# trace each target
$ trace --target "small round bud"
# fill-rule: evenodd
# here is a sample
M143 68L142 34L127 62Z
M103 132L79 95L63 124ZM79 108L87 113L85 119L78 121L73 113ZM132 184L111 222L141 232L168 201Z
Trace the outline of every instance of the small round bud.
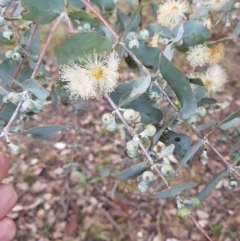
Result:
M12 59L12 57L13 51L10 50L5 53L6 58L11 59Z
M157 130L157 129L154 125L150 124L146 126L143 132L142 132L138 135L141 135L141 137L149 137L154 136Z
M5 21L3 17L0 15L0 27L3 27L5 25Z
M34 103L31 99L27 99L23 102L22 106L22 110L26 112L30 112L34 110L35 106L34 107Z
M105 125L109 125L113 123L115 120L115 118L112 114L106 113L102 116L102 121Z
M16 105L21 101L21 97L20 94L19 94L15 92L9 92L7 97L10 102Z
M187 121L187 123L191 125L192 124L196 123L196 117L195 116L191 116Z
M137 149L135 150L130 150L132 151L128 150L127 149L127 153L129 157L133 158L137 156L138 154L138 150Z
M223 102L220 106L221 110L224 110L230 106L230 103L227 101Z
M180 220L185 220L189 217L191 213L190 214L190 210L189 210L185 207L181 207L183 208L178 209L177 215Z
M207 111L206 110L204 107L198 107L196 110L195 114L199 116L200 117L201 117L205 116Z
M28 27L24 24L20 24L22 25L19 25L18 29L19 27L19 30L24 31L26 31Z
M91 29L91 25L88 23L84 23L83 28L85 30L90 30Z
M159 98L159 94L155 91L149 91L148 93L148 97L153 101L155 101Z
M21 61L22 57L20 53L16 52L13 52L12 56L12 60L17 61Z
M34 107L33 112L36 113L42 113L44 108L44 107L41 101L37 100L34 100L33 103L34 103Z
M83 27L81 26L77 26L77 30L79 31L83 31Z
M143 193L147 191L148 190L148 186L147 182L142 181L142 182L139 183L138 186L139 191Z
M161 168L161 172L163 176L167 176L166 177L171 175L172 173L173 175L174 170L172 166L169 164L163 164L163 166Z
M192 206L194 207L198 207L200 204L200 200L195 196L193 197L191 197L190 200Z
M136 39L131 39L128 44L128 47L131 49L138 49L139 47L139 41Z
M148 137L142 137L140 140L140 141L144 147L145 148L146 148L150 146L150 141Z
M139 35L142 39L143 40L145 41L146 40L149 38L149 31L145 29L144 29L140 31L139 34Z
M229 182L229 186L232 188L234 188L238 186L238 182L234 179L230 179Z
M234 2L234 8L239 9L240 7L240 2L236 2L235 4Z
M11 153L14 155L19 155L21 152L21 148L13 143L11 142L9 143L8 144L9 148L11 149Z
M132 109L126 109L123 113L123 118L128 121L133 121L137 119L138 118L140 113Z
M237 16L234 14L231 15L231 20L233 20L237 19Z
M130 32L126 35L126 39L131 40L131 39L135 39L136 37L136 33L132 31Z
M126 147L128 151L134 151L138 150L138 145L132 140L131 140L127 142Z
M228 19L225 24L225 28L226 26L227 28L231 26L231 23Z
M168 45L170 41L169 40L168 38L159 38L159 43L160 43L164 45Z
M13 32L10 30L5 30L3 33L3 37L9 40L12 40L13 38Z
M204 149L201 154L199 159L200 159L201 164L204 166L208 163L208 161L207 150Z
M39 57L39 55L37 54L33 54L30 56L33 61L36 62L38 61Z
M39 79L46 77L45 76L44 72L40 71L38 73L37 71L36 78Z
M107 125L106 129L111 132L115 131L117 129L117 125L115 121L115 120L109 125Z
M214 112L214 110L212 109L208 109L207 112L208 115L212 115Z
M154 174L150 171L145 171L142 175L142 179L144 182L151 183L153 182L155 178L154 179Z

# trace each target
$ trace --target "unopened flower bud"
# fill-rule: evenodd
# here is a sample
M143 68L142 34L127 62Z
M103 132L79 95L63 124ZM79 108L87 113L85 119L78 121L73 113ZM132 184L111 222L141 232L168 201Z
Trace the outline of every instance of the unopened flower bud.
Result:
M85 30L90 30L91 29L91 25L88 23L84 23L83 28Z
M155 91L150 91L148 92L148 96L152 101L156 101L159 96L159 94Z
M34 103L34 107L33 112L36 113L42 113L44 108L44 107L41 101L37 100L34 100L33 103Z
M138 186L139 191L143 193L147 191L148 189L148 184L145 182L143 181L139 183Z
M127 149L127 153L129 157L133 158L137 156L138 154L138 150L137 149L135 150L131 150L131 151Z
M200 200L195 196L190 198L190 202L193 207L198 207L200 204Z
M191 124L195 124L197 120L195 116L191 116L188 120L187 118L187 123L191 125Z
M11 142L9 143L8 144L9 148L11 149L11 153L14 155L19 155L21 152L21 148L13 143Z
M140 140L140 141L144 147L145 148L146 148L150 146L150 141L148 137L142 137Z
M196 110L195 114L199 116L200 117L201 117L205 116L207 111L206 110L204 107L198 107Z
M138 135L141 135L141 137L150 137L154 136L157 130L157 129L154 125L150 124L146 126L143 132L142 132Z
M139 47L139 41L136 39L131 39L128 44L128 47L131 49L138 49Z
M201 154L200 157L200 161L203 166L205 166L208 162L208 160L207 151L204 149Z
M9 92L7 97L10 102L16 105L21 101L21 97L20 94L19 94L15 92Z
M17 52L13 52L12 56L12 60L16 61L20 61L22 59L22 55L21 54Z
M40 71L38 73L37 71L36 78L39 79L46 77L45 76L44 72Z
M226 108L230 106L230 103L227 101L223 102L220 106L221 110L225 110Z
M31 99L27 99L23 102L22 107L23 111L28 112L30 112L34 110L35 106L34 107L34 103Z
M240 7L240 2L236 2L235 4L234 2L234 8L239 9Z
M126 109L123 113L123 118L128 121L134 121L138 118L139 118L140 113L139 112L132 109Z
M102 121L105 125L109 125L113 123L115 120L115 118L112 114L106 113L102 116Z
M0 15L0 27L3 27L5 25L5 21L3 17Z
M238 186L238 182L234 179L232 177L229 181L229 186L232 188L234 188Z
M37 54L33 54L32 53L31 58L34 62L37 62L39 58L39 55Z
M13 51L10 50L5 53L6 58L11 59L12 59L12 57Z
M9 40L13 39L13 32L10 30L5 30L3 33L3 37Z
M166 177L171 175L172 173L173 175L174 170L172 166L169 164L163 164L163 166L161 168L161 172L163 176L167 176Z
M145 171L142 175L142 179L144 182L151 183L153 182L155 178L154 179L154 174L150 171Z
M106 129L111 132L115 131L117 129L117 125L115 121L115 119L111 124L107 125Z
M189 210L185 207L181 207L183 208L178 209L177 215L180 220L185 220L189 217L191 213L190 214L190 210Z
M136 37L136 33L133 31L129 32L126 36L127 41L128 40L135 39Z
M149 38L149 31L145 29L144 29L140 31L139 34L139 35L142 39L143 40L145 41L146 40Z
M159 43L160 43L164 45L168 45L170 41L169 40L168 38L159 38Z
M138 150L138 145L132 140L131 140L127 142L126 146L127 150L131 151L135 151Z

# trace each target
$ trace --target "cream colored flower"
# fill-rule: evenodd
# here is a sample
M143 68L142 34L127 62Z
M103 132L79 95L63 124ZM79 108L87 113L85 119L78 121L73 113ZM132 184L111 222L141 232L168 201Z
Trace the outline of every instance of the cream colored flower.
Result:
M205 0L203 4L211 11L219 11L223 9L224 5L228 2L230 1L228 0Z
M209 56L208 47L205 45L196 45L198 46L190 47L188 53L187 51L187 55L186 59L190 62L191 65L195 67L198 66L204 66L207 62L208 64Z
M60 77L62 81L67 82L66 86L66 90L71 97L80 97L83 99L100 99L104 93L109 93L113 91L117 85L117 81L119 76L118 69L120 60L117 56L114 51L107 55L95 53L87 55L85 59L79 59L79 63L70 62L67 64L60 66Z
M151 40L151 44L150 42L151 47L158 47L159 37L160 37L160 33L157 33L156 35L155 33Z
M181 23L186 17L185 18L185 13L189 12L189 6L186 0L169 0L159 6L157 19L158 21L158 23L171 29L173 29L176 25Z
M210 65L219 63L223 58L224 56L224 45L222 43L218 43L220 44L217 44L212 47L208 48L209 57L209 61L208 62Z
M217 91L221 91L223 87L227 80L227 75L225 70L219 65L213 65L209 67L205 73L200 76L204 85L208 90L209 91L215 92Z

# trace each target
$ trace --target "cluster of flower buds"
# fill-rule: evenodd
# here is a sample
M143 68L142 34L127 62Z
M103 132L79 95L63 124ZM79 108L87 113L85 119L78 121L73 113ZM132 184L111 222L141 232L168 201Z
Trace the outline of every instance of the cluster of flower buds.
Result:
M123 118L127 121L134 123L140 123L141 121L141 116L140 112L136 111L132 109L126 109L123 113Z
M145 171L142 175L140 180L138 186L139 191L143 193L147 191L149 187L153 185L155 178L154 179L154 174L150 171Z
M128 47L131 49L138 49L140 45L141 40L142 41L146 41L149 37L149 31L145 29L141 30L140 31L137 35L135 32L129 32L126 37L126 39L128 43Z
M39 113L43 112L44 107L41 101L37 99L35 100L30 99L29 97L25 95L25 92L19 93L14 92L10 92L4 97L3 101L4 103L8 103L10 102L15 105L17 105L21 102L22 102L21 111L26 112L30 112Z
M169 164L163 164L161 167L161 174L166 177L167 177L173 174L174 172L174 171L173 167Z
M117 126L115 119L115 118L112 114L106 113L102 116L102 122L105 124L108 131L112 132L116 130Z
M20 46L16 46L13 50L10 50L5 53L6 58L12 60L17 61L21 61L24 56L24 51Z
M11 142L9 142L8 145L11 150L11 153L14 155L19 155L21 152L21 148L13 143Z
M202 165L205 166L208 162L207 149L203 149L201 154L199 158L199 159Z

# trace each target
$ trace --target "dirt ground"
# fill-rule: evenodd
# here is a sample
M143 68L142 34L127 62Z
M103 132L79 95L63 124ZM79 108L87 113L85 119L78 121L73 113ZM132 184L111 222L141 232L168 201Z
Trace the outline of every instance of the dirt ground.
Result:
M177 210L174 199L160 200L153 200L148 197L155 191L160 190L162 182L159 178L146 194L142 194L137 190L136 185L129 185L114 179L114 175L124 169L123 161L126 156L124 150L126 133L121 125L116 133L108 133L101 121L101 115L111 110L103 100L99 102L91 101L85 106L88 111L79 114L69 111L70 107L59 104L57 110L52 112L50 103L42 114L28 119L24 122L24 128L27 128L50 124L60 124L65 126L64 130L53 136L53 141L40 141L19 134L11 139L21 146L23 150L19 157L9 155L11 162L11 167L8 177L3 181L13 185L18 193L18 200L17 204L9 216L15 220L18 229L15 241L174 241L200 241L207 240L190 220L180 221L176 216ZM216 188L197 209L192 211L193 215L214 241L240 241L240 187L230 191L227 178L219 183ZM226 91L218 94L220 102L227 100L232 103L230 108L218 114L219 119L223 119L228 115L239 108L240 104L239 96L240 78L239 66L240 60L240 44L230 42L227 46L223 64L230 75ZM170 184L174 185L191 181L199 183L197 187L185 192L183 196L194 196L217 173L225 169L224 165L215 154L209 151L209 162L206 167L201 166L196 157L193 161L193 168L184 167ZM228 159L228 151L237 139L231 139L228 143L217 142L216 137L225 134L219 131L215 134L211 135L210 140L221 153ZM66 164L73 162L77 164L78 171L68 168ZM197 136L189 130L185 128L181 131L190 133L192 140L197 141ZM3 141L0 145L2 151L10 154ZM135 75L127 71L123 73L124 79ZM211 117L205 117L201 123L208 121ZM175 169L179 163L173 163Z

